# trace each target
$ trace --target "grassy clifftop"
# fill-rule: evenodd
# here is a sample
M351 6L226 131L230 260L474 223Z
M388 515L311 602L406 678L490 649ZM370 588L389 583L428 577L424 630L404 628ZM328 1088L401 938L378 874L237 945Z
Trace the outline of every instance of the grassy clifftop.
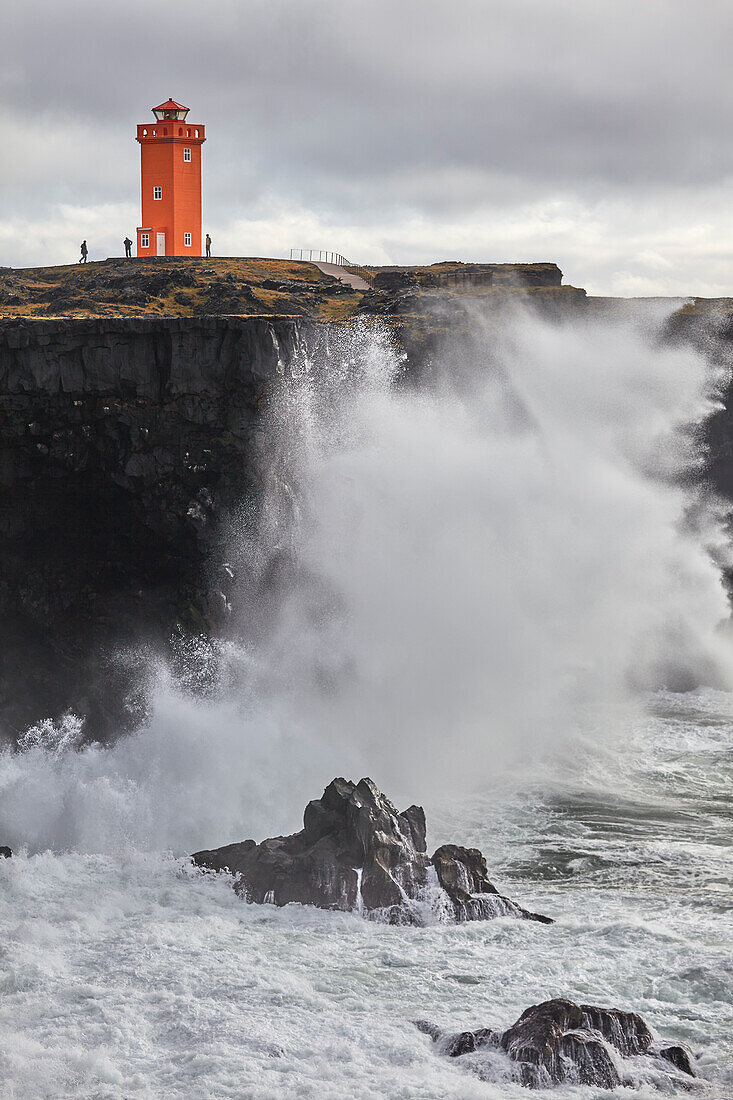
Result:
M165 316L235 315L242 316L307 316L320 319L340 319L350 315L360 297L309 263L253 258L221 258L213 259L172 257L145 259L110 259L96 263L17 270L0 268L0 316L48 317Z
M463 285L524 288L560 288L562 281L562 272L556 264L551 262L521 263L465 263L461 261L442 261L428 265L392 266L378 266L368 265L349 269L362 274L369 282L385 275L407 276L413 278L421 289L441 288L459 288Z
M0 318L18 317L31 318L251 316L305 317L323 321L345 321L357 314L393 312L380 292L378 303L373 292L364 293L344 285L309 262L259 258L173 258L127 259L115 258L89 264L23 269L0 268ZM408 278L422 305L437 292L450 297L485 295L498 298L507 294L563 296L570 288L560 286L562 274L554 264L464 264L452 261L427 266L356 268L370 284L379 284L387 273Z

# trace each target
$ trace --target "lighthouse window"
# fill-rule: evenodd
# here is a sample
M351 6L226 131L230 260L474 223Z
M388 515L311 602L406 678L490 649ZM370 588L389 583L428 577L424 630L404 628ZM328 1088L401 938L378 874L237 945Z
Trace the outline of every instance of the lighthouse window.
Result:
M184 235L184 246L191 246L192 241L190 232L186 232Z
M140 247L146 250L149 246L149 234L145 233L141 233L140 238Z
M191 162L191 148L184 148L183 154L183 158L185 162Z
M153 189L153 196L154 200L162 200L162 187L156 185Z

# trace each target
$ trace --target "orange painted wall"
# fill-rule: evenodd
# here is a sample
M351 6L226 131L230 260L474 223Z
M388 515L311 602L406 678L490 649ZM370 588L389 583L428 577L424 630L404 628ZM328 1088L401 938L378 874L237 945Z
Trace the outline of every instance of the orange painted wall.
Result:
M202 241L201 147L205 137L203 126L169 121L138 127L137 139L141 146L141 226L138 230L138 256L153 256L157 254L157 232L165 232L165 256L200 256ZM149 246L144 249L140 243L142 230L149 233ZM162 187L162 199L156 200L153 196L156 185ZM184 152L187 148L191 150L191 162L184 161ZM184 235L191 232L191 246L184 245Z

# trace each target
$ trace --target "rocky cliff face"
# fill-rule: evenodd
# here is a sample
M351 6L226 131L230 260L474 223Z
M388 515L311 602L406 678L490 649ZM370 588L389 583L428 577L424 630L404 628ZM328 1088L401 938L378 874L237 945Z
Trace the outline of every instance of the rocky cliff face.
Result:
M9 734L40 715L69 705L86 706L99 725L111 719L109 689L95 694L93 670L106 646L145 632L165 637L177 628L199 631L211 624L224 600L223 577L211 576L204 567L216 541L218 515L256 488L258 457L266 447L259 421L271 383L287 367L303 331L294 321L253 318L0 321L0 627L3 643L0 677L0 729Z

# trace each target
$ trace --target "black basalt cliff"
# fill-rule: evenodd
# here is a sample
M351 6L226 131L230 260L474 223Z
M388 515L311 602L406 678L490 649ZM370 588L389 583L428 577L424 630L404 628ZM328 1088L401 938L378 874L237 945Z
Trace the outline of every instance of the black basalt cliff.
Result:
M115 720L110 668L105 674L106 688L95 690L95 671L107 647L147 634L163 638L175 631L206 631L226 599L224 578L207 569L220 515L257 489L258 457L266 446L260 420L270 387L291 360L305 324L287 319L212 317L0 321L0 629L3 639L0 669L0 731L11 735L32 720L70 706L87 709L93 725Z

